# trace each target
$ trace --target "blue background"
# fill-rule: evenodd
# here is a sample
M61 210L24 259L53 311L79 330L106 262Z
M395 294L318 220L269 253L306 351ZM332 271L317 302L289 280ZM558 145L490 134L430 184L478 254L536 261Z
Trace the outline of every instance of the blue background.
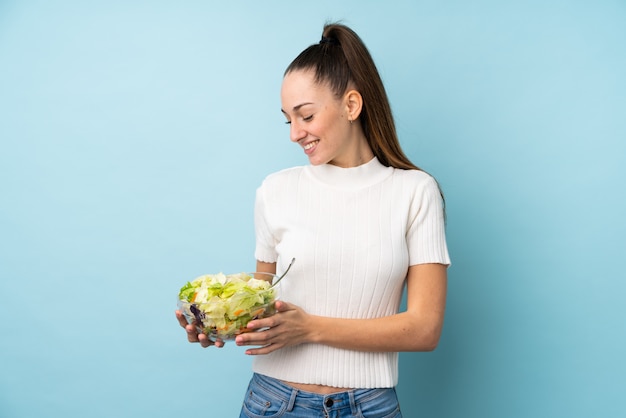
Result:
M254 268L253 203L255 189L268 172L308 162L299 147L290 143L280 108L279 92L283 69L302 49L319 39L324 21L341 19L361 35L376 60L392 101L402 145L413 161L437 177L447 197L448 237L452 260L446 324L439 348L434 353L402 353L399 392L405 417L624 417L626 330L624 300L626 117L626 4L622 1L394 1L257 2L157 1L4 1L0 2L0 417L106 417L237 416L250 373L250 358L232 344L219 351L188 344L174 317L176 292L185 281L204 273L237 272Z

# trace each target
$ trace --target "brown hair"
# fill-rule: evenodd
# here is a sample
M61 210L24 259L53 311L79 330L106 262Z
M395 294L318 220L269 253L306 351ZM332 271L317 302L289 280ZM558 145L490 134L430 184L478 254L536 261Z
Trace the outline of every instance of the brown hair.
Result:
M297 56L286 69L285 74L298 70L314 70L317 83L327 83L337 97L341 97L346 91L350 83L354 84L363 98L363 107L360 117L365 136L374 154L383 165L403 169L419 169L406 156L400 146L390 105L383 83L372 58L364 43L354 31L343 25L334 23L325 25L321 41L308 47Z

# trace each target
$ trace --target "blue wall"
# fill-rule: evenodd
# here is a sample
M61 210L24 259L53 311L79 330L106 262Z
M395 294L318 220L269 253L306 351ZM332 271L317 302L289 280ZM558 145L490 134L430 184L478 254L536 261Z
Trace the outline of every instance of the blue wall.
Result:
M252 209L255 188L267 173L307 162L300 150L289 142L278 96L283 68L303 48L319 39L322 23L340 18L362 35L379 66L391 98L403 146L414 161L439 179L447 197L449 246L453 260L446 323L440 346L434 353L402 353L399 393L406 417L612 417L626 414L621 397L626 392L624 278L626 127L626 5L620 1L578 2L400 1L380 6L378 1L319 1L312 3L238 1L212 4L204 1L84 2L2 1L0 9L0 417L170 417L176 415L236 417L249 375L250 359L232 344L221 350L203 350L187 343L173 316L176 292L183 282L202 273L246 271L254 267Z

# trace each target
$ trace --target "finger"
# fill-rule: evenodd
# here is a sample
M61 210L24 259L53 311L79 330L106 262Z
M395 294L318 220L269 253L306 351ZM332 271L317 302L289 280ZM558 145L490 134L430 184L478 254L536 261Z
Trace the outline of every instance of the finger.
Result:
M199 335L197 330L196 327L190 324L185 325L185 329L187 333L188 341L191 342L199 342Z
M267 345L262 347L250 349L246 350L244 354L254 356L257 355L263 355L268 354L280 348L281 346L277 344L269 344Z
M276 301L275 303L275 307L278 313L279 312L283 312L292 309L290 305L286 302L282 301Z
M247 324L247 328L251 330L257 330L265 328L273 328L279 326L286 318L281 314L287 310L282 310L277 312L275 314L264 318L252 320ZM282 308L284 309L286 304L289 309L293 308L292 307L283 302Z
M271 340L275 337L275 332L271 328L264 331L253 332L245 333L238 335L235 340L236 345L241 346L253 345L256 346L265 346L269 344Z
M223 341L219 339L215 341L211 340L206 334L201 333L199 334L198 335L198 340L200 344L203 348L206 348L214 345L218 347L223 347L224 343Z
M264 328L268 328L275 327L278 323L274 317L270 317L261 319L257 319L249 322L246 327L248 332L245 333L247 333L250 331L258 330Z
M180 310L176 310L175 313L177 319L181 327L185 328L188 324L188 323L185 317Z

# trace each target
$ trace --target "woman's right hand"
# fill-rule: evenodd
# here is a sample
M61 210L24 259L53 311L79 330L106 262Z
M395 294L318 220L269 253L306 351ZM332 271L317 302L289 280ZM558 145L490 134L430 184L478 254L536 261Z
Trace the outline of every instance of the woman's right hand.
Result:
M220 339L213 341L206 335L202 333L199 333L194 325L188 323L185 317L180 310L176 310L175 314L181 327L182 327L186 330L188 341L192 343L198 343L205 348L213 345L219 348L224 347L224 342Z

